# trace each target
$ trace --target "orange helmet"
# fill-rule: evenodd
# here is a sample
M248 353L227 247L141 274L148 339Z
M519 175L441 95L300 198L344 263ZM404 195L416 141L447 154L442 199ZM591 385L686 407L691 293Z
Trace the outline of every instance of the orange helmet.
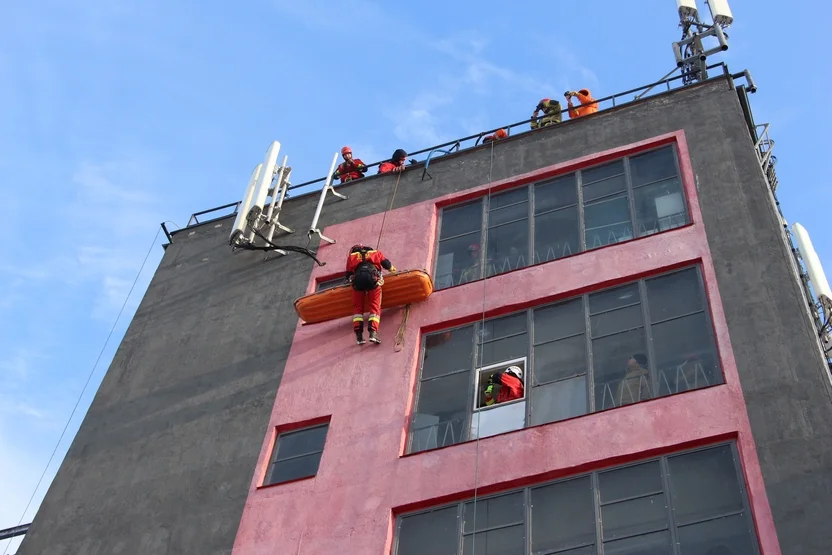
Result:
M348 154L346 153L352 154L352 152L351 147L347 146L344 146L341 150L341 154L344 155Z
M498 129L494 134L496 138L502 139L506 137L507 137L507 132L503 129Z

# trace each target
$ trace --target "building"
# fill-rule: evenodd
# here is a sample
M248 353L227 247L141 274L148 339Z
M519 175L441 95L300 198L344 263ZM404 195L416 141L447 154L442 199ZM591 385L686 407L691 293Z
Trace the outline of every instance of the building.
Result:
M397 176L373 176L339 187L348 200L327 199L321 221L323 234L338 241L318 248L324 268L297 254L265 259L261 253L229 251L230 215L176 232L19 554L119 553L280 554L610 554L825 553L832 538L824 510L832 492L832 386L789 243L763 167L744 88L728 74L626 103L605 101L596 114L433 158L429 180L418 165L400 175L392 210L386 211ZM355 344L348 319L301 326L292 308L295 299L340 280L348 245L375 241L398 268L427 268L437 287L429 300L411 307L400 351L393 348L404 310L389 310L381 318L381 346ZM522 366L526 389L520 400L481 409L480 396L490 374L511 364ZM300 244L319 200L317 193L287 199L280 220L297 232L280 241Z

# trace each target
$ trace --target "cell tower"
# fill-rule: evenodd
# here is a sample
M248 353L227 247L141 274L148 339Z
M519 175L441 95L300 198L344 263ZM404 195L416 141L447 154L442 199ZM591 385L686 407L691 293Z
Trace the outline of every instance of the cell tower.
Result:
M728 49L727 35L724 31L733 23L733 16L729 6L727 0L706 0L713 23L702 22L695 0L676 0L682 33L682 39L673 43L674 55L676 59L677 69L681 68L684 85L690 84L707 79L707 57ZM716 40L716 44L708 48L704 41L710 37Z

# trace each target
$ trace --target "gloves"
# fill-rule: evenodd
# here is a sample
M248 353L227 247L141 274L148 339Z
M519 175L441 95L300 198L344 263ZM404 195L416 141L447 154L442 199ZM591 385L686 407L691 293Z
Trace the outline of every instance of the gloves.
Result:
M389 271L389 272L393 273L391 272L396 272L397 270L395 266L391 266L391 267Z

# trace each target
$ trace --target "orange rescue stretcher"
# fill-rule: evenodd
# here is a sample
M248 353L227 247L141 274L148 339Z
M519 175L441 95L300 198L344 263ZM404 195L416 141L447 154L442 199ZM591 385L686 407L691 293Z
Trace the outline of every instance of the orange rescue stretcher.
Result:
M307 295L296 300L294 304L298 316L307 324L313 324L353 315L352 300L352 287L348 284L343 284L327 290ZM428 273L422 270L410 270L384 275L384 282L382 288L382 309L398 307L426 300L433 293L433 282ZM369 310L365 299L365 313Z

